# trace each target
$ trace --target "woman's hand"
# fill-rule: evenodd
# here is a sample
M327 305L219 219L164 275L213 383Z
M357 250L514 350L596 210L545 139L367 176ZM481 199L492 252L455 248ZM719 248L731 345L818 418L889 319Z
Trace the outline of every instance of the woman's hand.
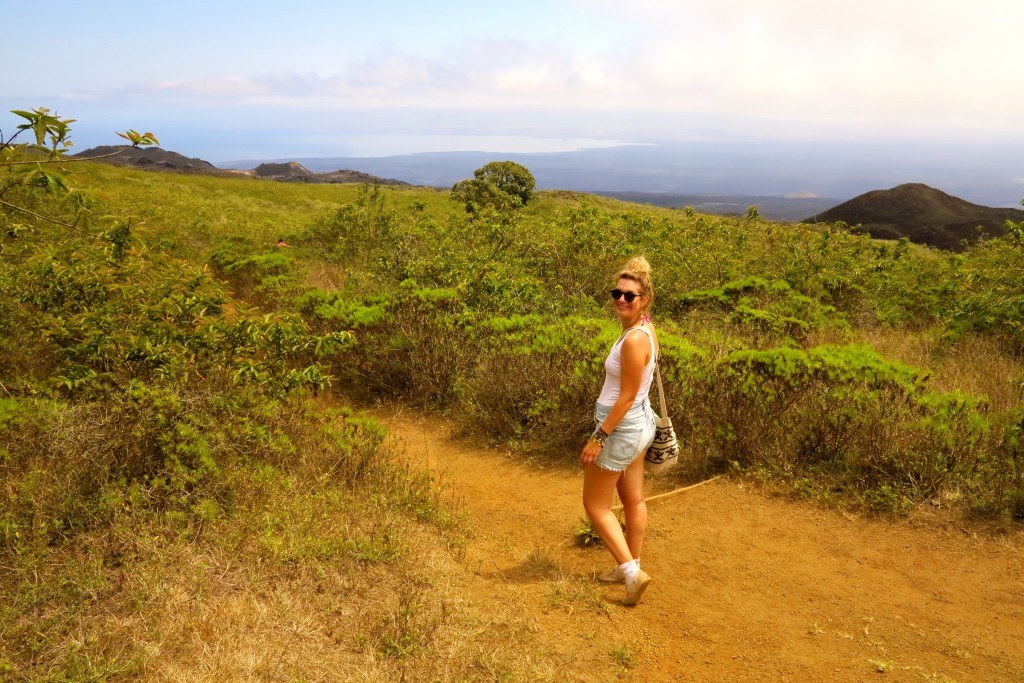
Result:
M594 463L601 452L602 446L598 442L591 438L586 443L581 453L580 460L583 467L587 467Z

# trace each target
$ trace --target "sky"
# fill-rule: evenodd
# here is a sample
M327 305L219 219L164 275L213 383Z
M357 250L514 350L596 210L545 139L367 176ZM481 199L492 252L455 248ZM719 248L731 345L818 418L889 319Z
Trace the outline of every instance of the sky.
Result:
M114 130L152 130L165 148L214 161L292 156L366 156L447 150L546 151L665 141L933 141L993 143L1024 140L1024 1L1002 0L519 0L515 2L392 0L388 2L223 0L130 3L113 0L51 0L45 4L0 0L7 29L0 45L0 97L6 110L44 106L74 119L78 147L117 143ZM0 114L0 129L8 136L16 119Z

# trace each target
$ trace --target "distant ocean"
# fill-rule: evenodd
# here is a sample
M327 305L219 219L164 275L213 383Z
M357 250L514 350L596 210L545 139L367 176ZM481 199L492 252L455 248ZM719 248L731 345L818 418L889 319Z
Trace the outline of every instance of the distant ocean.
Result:
M287 134L276 136L275 146L289 149L295 157L329 156L323 153L326 149L331 157L365 158L384 157L427 153L468 152L480 152L496 154L528 154L573 152L582 150L609 148L650 143L588 138L557 138L503 135L415 135L411 134L373 135L320 135ZM216 165L223 167L233 167L234 162L223 162ZM316 149L320 154L310 152Z

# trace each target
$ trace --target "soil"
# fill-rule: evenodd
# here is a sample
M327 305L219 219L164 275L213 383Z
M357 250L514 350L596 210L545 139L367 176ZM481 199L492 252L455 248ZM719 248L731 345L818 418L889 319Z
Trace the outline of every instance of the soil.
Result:
M638 607L621 606L622 586L597 583L595 576L613 564L604 547L576 547L573 537L583 518L580 496L582 473L567 454L565 465L544 465L455 438L451 427L438 419L389 410L378 412L411 461L437 471L470 514L473 531L464 559L467 598L483 605L521 605L523 616L534 624L539 639L564 666L564 680L588 681L957 681L1024 681L1024 535L1019 530L1000 535L949 524L920 524L871 519L769 495L741 479L723 478L681 494L651 503L649 529L642 561L653 580ZM667 483L650 480L648 497L662 491Z

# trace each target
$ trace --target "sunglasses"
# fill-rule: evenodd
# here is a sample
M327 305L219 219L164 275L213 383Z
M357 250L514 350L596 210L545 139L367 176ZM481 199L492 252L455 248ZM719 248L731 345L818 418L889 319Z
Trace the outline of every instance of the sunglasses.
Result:
M623 291L616 288L611 290L610 294L613 299L617 301L621 298L625 298L626 303L631 303L641 295L635 292Z

